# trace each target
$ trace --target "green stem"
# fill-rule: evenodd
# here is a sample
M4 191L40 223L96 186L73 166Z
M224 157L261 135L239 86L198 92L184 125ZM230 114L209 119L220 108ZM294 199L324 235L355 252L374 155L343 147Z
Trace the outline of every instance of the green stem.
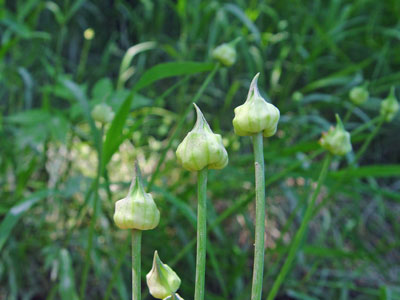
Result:
M85 70L88 56L90 49L91 44L91 40L87 40L85 37L83 47L81 54L80 59L77 70L77 81L80 82L83 76L83 74Z
M352 137L357 135L366 129L370 127L376 123L380 121L381 117L379 116L378 116L361 125L352 131L351 134Z
M315 203L323 183L325 179L328 172L329 167L331 160L331 156L332 155L328 154L325 159L318 179L317 186L312 195L299 229L296 234L292 243L289 250L288 256L275 281L268 295L267 300L271 300L275 299L281 285L290 269L295 258L301 242L305 234L308 224L312 218L312 214Z
M353 105L352 107L348 109L344 118L343 117L343 122L344 124L347 123L347 122L350 118L355 108Z
M141 300L141 245L142 231L133 229L132 232L132 300Z
M359 160L365 152L370 143L379 131L384 122L384 119L380 117L376 117L365 124L370 123L368 126L362 125L356 129L351 132L352 137L358 134L371 125L377 122L379 123L374 129L367 137L357 153L356 154L354 159L351 163L347 170L348 171L355 167ZM330 190L330 191L324 198L317 206L314 210L313 215L314 216L319 213L319 212L327 203L333 199L333 195L336 191L343 183L348 177L346 175L342 176Z
M263 142L262 131L253 136L253 143L255 163L255 181L256 203L255 237L255 250L254 259L253 276L252 287L251 300L261 300L263 279L265 244L264 240L265 232L265 190L264 165Z
M206 168L198 172L198 205L197 228L197 249L196 266L195 289L195 293L194 300L204 300L205 274L206 252L206 236L207 232L206 221L206 216L207 210L206 206L207 179L207 175L208 169Z
M194 109L192 104L197 102L198 100L203 94L206 88L213 78L220 67L220 64L216 64L213 70L209 74L197 92L192 101L187 107L178 122L172 135L169 137L167 146L163 150L154 172L147 186L147 190L150 191L159 173L160 168L166 157L167 152L171 147L176 138L180 132L181 129L185 123L187 115Z
M354 163L356 163L364 153L370 144L371 142L378 133L382 126L384 122L384 118L381 117L378 124L371 133L371 135L370 133L362 146L357 153L354 160Z
M97 220L98 210L98 202L99 196L98 191L99 187L100 179L102 173L103 145L102 140L104 132L104 125L102 125L101 130L101 141L98 147L98 168L93 190L94 194L93 215L90 223L87 249L86 250L85 261L83 269L80 290L80 299L84 299L86 288L88 275L90 270L91 257L91 253L93 245L93 241L95 225Z

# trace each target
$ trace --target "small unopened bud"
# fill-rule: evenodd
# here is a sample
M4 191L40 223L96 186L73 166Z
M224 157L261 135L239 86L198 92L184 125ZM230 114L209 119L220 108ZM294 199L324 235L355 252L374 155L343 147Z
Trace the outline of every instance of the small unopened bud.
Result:
M84 38L87 40L92 40L94 37L95 33L93 29L91 28L87 28L84 32Z
M235 47L235 40L234 42L221 44L212 51L212 57L223 65L228 67L233 65L236 61L237 53Z
M216 48L213 50L211 54L214 59L218 61L225 66L228 67L232 66L236 61L236 50L235 45L242 39L239 37L229 43L225 43L220 45Z
M357 86L355 87L354 87L350 90L349 95L350 100L356 105L360 106L361 105L367 101L369 97L369 93L365 86Z
M380 113L380 114L384 119L387 123L388 122L392 121L399 109L399 104L397 100L395 95L395 91L394 87L392 87L390 93L386 99L381 102Z
M222 169L228 164L228 153L223 145L221 135L213 133L209 125L205 119L202 113L196 104L194 104L197 114L197 120L195 126L187 135L178 147L176 151L177 158L180 164L186 169L190 171L199 171L205 168L212 169Z
M155 228L159 223L160 213L151 195L145 192L139 167L136 161L135 166L135 175L132 181L127 197L121 200L117 201L115 207L114 220L117 226L122 229L128 229L149 230Z
M114 116L114 112L113 112L111 107L104 103L100 103L102 104L97 104L93 109L91 113L91 115L94 120L104 124L109 123L113 120Z
M233 120L233 125L235 133L240 136L250 136L260 132L262 132L265 137L273 136L276 132L280 114L279 110L273 105L269 103L260 95L257 84L259 73L253 78L245 103L235 108L234 112L235 116Z
M163 299L168 297L175 293L180 287L181 281L177 274L166 264L162 263L158 255L158 251L155 251L154 256L152 269L150 271L146 276L147 284L151 295L155 298L159 299Z
M304 95L299 91L297 91L292 94L292 99L296 102L300 102L304 97Z
M330 152L335 155L344 155L352 150L352 147L350 137L350 133L345 130L340 118L336 113L337 127L331 127L328 132L324 132L319 142L322 147Z

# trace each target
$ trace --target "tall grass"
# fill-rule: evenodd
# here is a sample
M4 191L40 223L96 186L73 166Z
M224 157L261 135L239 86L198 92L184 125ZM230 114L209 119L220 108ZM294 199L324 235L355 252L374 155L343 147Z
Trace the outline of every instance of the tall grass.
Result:
M153 249L163 250L163 259L183 278L179 294L186 300L194 293L196 212L195 177L179 168L173 153L184 133L191 129L194 116L187 111L192 102L200 103L212 128L222 133L231 163L223 170L209 174L207 211L208 221L206 300L248 299L251 292L251 269L253 258L254 183L251 141L235 137L232 127L233 108L243 102L252 76L259 71L264 80L262 94L279 108L282 116L277 136L265 142L267 201L267 231L263 294L266 299L288 255L293 261L274 299L396 299L400 297L398 272L400 235L398 220L400 195L399 186L399 115L389 124L379 120L379 105L393 84L399 92L399 0L277 1L144 1L132 3L128 1L47 1L32 0L0 2L0 299L78 299L80 284L87 273L85 299L130 299L130 235L114 227L112 220L115 201L125 196L134 159L139 159L148 182L162 215L158 229L147 233L143 244L142 269L150 271ZM320 189L307 229L300 240L295 235L307 215L308 200L315 188L324 163L317 140L333 122L334 113L345 115L351 109L351 114L344 126L351 132L354 151L342 159L333 157L330 171ZM230 68L223 68L210 60L212 48L239 36L243 38L237 46L238 62ZM104 128L104 140L90 115L91 109L100 102L107 102L116 113L115 120ZM348 99L348 90L369 80L370 99L362 107L354 107ZM85 45L83 31L91 26L96 33L89 47ZM149 46L129 59L124 59L134 45ZM150 299L143 286L143 299ZM296 251L289 251L296 240ZM100 148L102 159L97 159Z

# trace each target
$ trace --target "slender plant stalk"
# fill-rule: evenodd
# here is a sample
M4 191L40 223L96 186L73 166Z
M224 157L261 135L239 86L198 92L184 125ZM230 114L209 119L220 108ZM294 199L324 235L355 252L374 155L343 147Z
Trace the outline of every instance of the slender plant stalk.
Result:
M91 43L92 41L85 38L84 41L83 48L81 54L80 59L77 70L77 81L80 82L83 76L83 74L85 70L86 65L88 56L90 49Z
M381 117L378 123L378 124L371 133L372 134L369 134L367 138L357 153L354 160L354 163L358 163L357 162L364 153L370 144L371 142L378 133L382 126L384 122L384 118L382 117Z
M207 176L208 170L209 169L205 168L198 172L198 202L197 225L197 249L196 266L195 289L195 293L194 300L204 300L205 274L206 252L206 242L207 238L206 236L207 232L206 219L207 207L206 203L207 201L206 197L207 187Z
M347 178L346 173L355 167L359 160L365 152L367 148L371 142L378 133L384 123L384 119L379 116L366 123L370 123L368 127L377 122L378 122L377 126L370 133L364 141L358 152L357 152L353 161L352 161L345 174L337 180L336 184L330 190L330 191L324 198L317 206L314 210L313 215L314 216L319 213L320 210L333 198L332 196ZM367 128L364 123L356 129L351 132L351 136L357 135L365 129Z
M264 165L263 142L262 132L258 132L253 138L253 142L255 165L255 183L256 205L255 235L255 248L254 259L253 276L252 287L251 300L261 300L263 279L265 244L264 240L265 232L265 190Z
M163 150L154 172L147 186L147 190L151 190L154 183L159 174L160 168L166 157L167 152L168 152L183 126L185 124L186 118L189 113L193 108L192 104L197 102L203 94L206 88L213 78L219 69L221 65L218 63L206 78L201 86L198 90L191 103L189 104L179 120L176 126L174 131L169 138L167 146Z
M133 229L132 232L132 300L141 300L141 245L142 231Z
M268 295L267 300L271 300L275 299L281 285L290 269L295 258L301 242L303 238L309 223L312 218L313 209L315 205L316 200L324 181L326 177L331 160L331 156L329 153L325 158L318 180L316 189L314 191L309 202L306 210L305 215L290 247L289 251L288 256L275 281Z
M97 220L98 208L98 201L99 197L98 192L100 180L102 172L103 146L102 140L104 132L104 126L102 124L100 137L101 137L99 146L98 147L98 168L93 190L94 196L93 215L90 222L88 242L82 276L80 288L80 299L84 299L85 292L86 290L87 280L90 268L91 258L91 253L93 245L93 241L95 225Z

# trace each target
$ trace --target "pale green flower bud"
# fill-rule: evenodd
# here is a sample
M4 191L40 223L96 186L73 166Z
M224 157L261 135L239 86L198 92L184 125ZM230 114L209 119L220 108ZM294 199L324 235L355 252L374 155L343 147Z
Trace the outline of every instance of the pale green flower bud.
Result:
M367 101L369 97L369 93L365 86L358 86L357 87L353 87L350 91L349 96L350 100L356 105L360 106L361 105Z
M177 274L166 264L162 263L158 255L158 251L155 251L154 256L152 269L150 271L146 276L147 284L150 294L155 298L159 299L163 299L175 293L180 287L181 281Z
M94 120L104 124L109 123L113 120L114 116L114 112L113 112L111 107L104 103L100 103L102 104L97 104L93 109L91 113L91 115Z
M176 151L177 158L180 164L186 169L190 171L199 171L205 168L212 169L222 169L228 164L228 158L227 151L223 145L221 135L213 133L199 108L194 104L197 114L197 120L193 129L187 135L178 147Z
M212 57L223 65L228 67L234 64L236 61L237 54L234 45L225 43L217 47L212 51Z
M233 125L235 133L240 136L250 136L260 132L262 132L265 137L273 136L276 132L280 114L279 110L273 105L269 103L260 95L257 84L259 74L258 72L252 81L245 103L235 108L235 116L233 120Z
M87 28L84 32L84 38L87 40L91 40L93 39L95 35L95 31L91 28Z
M117 201L115 207L114 220L117 226L122 229L130 229L147 230L155 228L159 223L160 217L160 213L151 195L145 192L139 167L136 161L135 166L135 175L132 181L127 197L121 200Z
M331 127L329 131L322 133L322 136L319 142L321 146L330 152L335 155L344 155L352 150L352 147L350 137L350 133L345 130L343 125L340 119L339 115L336 114L337 123L336 127Z
M384 119L387 123L388 122L392 121L399 109L399 104L397 100L395 95L395 91L394 87L392 87L389 95L386 99L381 102L380 113L380 114Z

